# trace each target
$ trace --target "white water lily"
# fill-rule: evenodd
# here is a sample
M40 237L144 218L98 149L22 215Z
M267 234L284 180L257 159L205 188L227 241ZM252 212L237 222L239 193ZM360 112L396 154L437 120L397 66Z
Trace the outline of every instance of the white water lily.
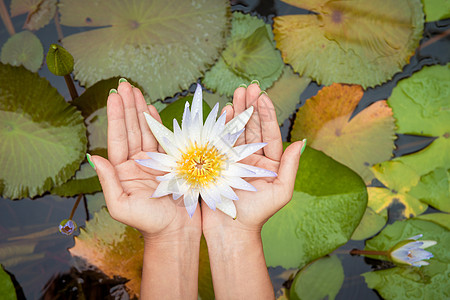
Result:
M433 258L433 253L423 250L438 243L435 241L430 240L416 241L424 235L420 234L410 238L395 245L390 251L390 256L392 260L397 263L410 265L418 267L430 264L422 260Z
M219 107L218 102L214 107L203 124L202 110L202 89L198 83L194 96L191 109L189 109L189 102L186 103L183 115L181 129L176 119L173 120L173 132L157 121L150 114L144 113L147 122L153 134L166 153L147 152L150 159L136 160L140 165L169 173L157 177L160 183L151 197L160 197L172 194L174 201L184 195L184 203L190 218L194 214L200 195L207 205L213 210L217 208L233 218L236 218L236 208L233 202L239 199L232 188L256 192L255 188L241 177L276 177L277 173L238 162L264 147L268 143L257 143L233 146L243 131L253 112L253 107L248 108L225 125L226 115L225 111L216 121Z

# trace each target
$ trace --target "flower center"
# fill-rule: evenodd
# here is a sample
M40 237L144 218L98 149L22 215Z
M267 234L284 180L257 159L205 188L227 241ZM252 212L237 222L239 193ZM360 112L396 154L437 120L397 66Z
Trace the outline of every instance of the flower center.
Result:
M207 145L198 145L195 143L189 147L185 153L183 153L181 159L177 162L178 166L178 174L192 186L197 187L195 188L204 187L215 182L219 176L225 162L225 157L213 146Z

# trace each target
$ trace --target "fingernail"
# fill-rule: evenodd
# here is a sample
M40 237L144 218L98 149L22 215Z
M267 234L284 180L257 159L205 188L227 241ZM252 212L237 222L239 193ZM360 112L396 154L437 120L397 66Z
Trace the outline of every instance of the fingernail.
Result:
M307 142L307 139L306 138L301 141L303 141L303 145L301 149L301 154L303 154L304 150L305 150Z
M256 85L260 86L260 84L258 80L253 80L252 79L251 84L258 84Z
M135 86L133 85L130 86L133 88L135 88Z
M259 95L262 96L260 95L264 95L262 94L268 95L266 91L261 91Z
M247 88L247 85L243 83L238 86L240 87Z
M110 94L114 93L117 94L118 93L116 89L114 89L114 88L110 90L109 93Z
M226 106L229 105L233 106L233 103L232 102L228 102L227 101Z
M129 82L124 78L120 78L119 80L119 84L125 82Z
M93 162L92 161L91 156L88 152L86 155L86 156L89 163L94 170L96 170L96 168Z

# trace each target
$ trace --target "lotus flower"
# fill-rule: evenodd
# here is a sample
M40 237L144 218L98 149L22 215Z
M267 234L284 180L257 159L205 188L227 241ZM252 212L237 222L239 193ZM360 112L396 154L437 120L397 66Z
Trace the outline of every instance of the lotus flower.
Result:
M153 134L166 153L147 152L150 159L135 160L140 165L169 173L157 177L160 183L151 197L160 197L172 194L174 201L183 196L186 209L190 217L194 214L200 195L207 205L213 210L217 208L233 218L236 218L236 208L233 202L239 199L232 188L250 191L256 191L255 187L241 177L277 177L277 173L238 162L264 147L268 143L257 143L233 146L243 131L253 112L253 107L248 108L225 125L226 115L225 111L216 121L219 107L218 102L214 107L203 124L202 110L202 89L198 83L194 96L191 110L188 102L186 102L182 120L181 129L176 119L173 120L173 133L150 115L144 112L147 122Z
M420 234L410 238L397 244L391 248L390 252L390 256L393 262L402 264L406 264L418 267L425 265L429 265L429 263L422 260L433 258L433 254L425 250L424 249L434 245L438 242L430 240L416 241L424 235Z

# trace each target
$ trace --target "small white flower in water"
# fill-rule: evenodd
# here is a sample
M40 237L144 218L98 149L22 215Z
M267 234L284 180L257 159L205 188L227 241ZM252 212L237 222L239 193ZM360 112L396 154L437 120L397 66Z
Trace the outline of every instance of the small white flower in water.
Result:
M73 220L69 219L65 219L60 223L59 227L59 231L63 234L66 235L70 235L77 229L77 225Z
M197 206L199 194L211 209L215 210L217 208L233 218L237 217L234 202L238 197L232 188L256 192L255 188L241 177L277 177L277 173L238 162L264 147L268 143L258 143L242 145L234 147L235 142L242 133L253 112L253 107L248 108L225 125L226 114L224 113L216 120L219 106L217 102L203 124L202 105L202 91L201 86L197 85L190 111L188 101L186 103L183 115L181 128L174 118L173 123L174 132L172 132L148 114L144 113L148 124L153 134L167 154L148 152L150 159L136 160L140 165L169 173L156 178L161 182L151 197L159 197L172 194L174 201L184 195L184 203L188 214L192 217Z
M433 253L423 250L438 243L431 240L418 241L417 239L421 238L424 235L420 234L419 235L412 237L407 240L401 242L392 247L390 251L390 256L393 262L402 264L406 264L418 267L425 265L429 265L429 263L422 260L433 258Z

